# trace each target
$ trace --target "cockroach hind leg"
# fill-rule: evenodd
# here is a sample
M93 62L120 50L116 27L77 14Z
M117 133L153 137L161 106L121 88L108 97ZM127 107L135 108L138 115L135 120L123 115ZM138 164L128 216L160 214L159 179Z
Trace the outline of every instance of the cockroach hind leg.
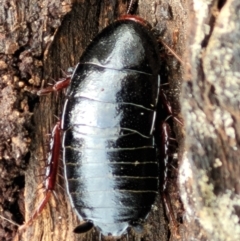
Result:
M44 208L48 202L52 194L52 191L51 190L47 190L45 196L40 203L33 213L30 219L22 225L20 227L19 225L18 231L20 232L24 231L27 227L31 225L41 213Z
M90 221L85 221L85 222L76 227L73 231L75 233L83 233L87 232L93 228L94 224Z
M163 191L162 196L165 207L167 217L168 217L170 225L169 226L170 229L172 234L177 238L180 237L179 228L179 224L176 219L174 215L173 209L172 207L168 193L165 191Z
M165 208L165 212L170 224L169 227L171 231L171 232L176 238L180 237L179 232L179 225L174 215L173 209L170 200L169 195L167 191L167 183L169 182L168 178L169 160L169 151L171 134L171 130L169 125L165 122L163 122L162 125L162 134L161 132L162 140L162 149L164 164L164 172L162 190L162 198Z

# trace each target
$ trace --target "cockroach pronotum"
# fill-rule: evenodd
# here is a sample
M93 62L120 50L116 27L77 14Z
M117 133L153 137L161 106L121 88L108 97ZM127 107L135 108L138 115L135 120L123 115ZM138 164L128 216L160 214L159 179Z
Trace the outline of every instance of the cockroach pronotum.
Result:
M139 230L150 211L159 190L159 186L164 186L163 181L159 176L159 172L165 172L159 169L160 163L164 163L168 157L166 142L162 144L164 148L157 148L154 135L157 105L160 94L159 56L157 43L150 30L146 21L137 16L125 15L104 29L95 38L86 49L71 76L51 87L40 90L39 94L42 95L68 86L61 121L55 126L52 138L52 153L49 160L45 197L31 218L23 227L31 223L43 208L49 199L55 184L56 168L60 153L60 146L62 141L64 172L68 196L73 207L82 223L73 230L77 233L83 233L95 226L102 235L118 237L126 233L129 226ZM164 140L168 139L167 128L163 124L162 131ZM162 151L162 159L158 160L158 150Z

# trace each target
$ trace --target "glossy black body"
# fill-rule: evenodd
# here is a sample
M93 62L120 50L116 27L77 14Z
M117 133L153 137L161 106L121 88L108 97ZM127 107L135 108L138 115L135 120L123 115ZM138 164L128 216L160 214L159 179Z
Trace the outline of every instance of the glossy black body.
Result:
M92 222L103 235L121 236L129 226L137 226L145 220L157 195L159 183L158 172L159 167L154 137L154 127L156 115L156 109L159 93L160 80L158 73L159 59L157 45L149 30L140 23L129 20L119 20L105 28L91 43L83 54L74 72L68 89L62 118L63 138L63 157L67 189L72 205L80 218L85 221Z

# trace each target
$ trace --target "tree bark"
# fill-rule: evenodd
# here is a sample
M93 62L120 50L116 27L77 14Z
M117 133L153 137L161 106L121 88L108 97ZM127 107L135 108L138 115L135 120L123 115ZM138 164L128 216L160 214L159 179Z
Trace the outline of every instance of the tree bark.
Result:
M1 175L0 182L0 214L4 217L19 223L23 222L24 205L23 200L24 175L30 156L30 146L32 139L33 126L32 119L32 114L36 97L34 93L42 78L43 52L49 39L47 37L51 35L51 31L60 24L60 18L64 11L64 7L58 5L58 10L52 11L57 4L46 1L39 2L34 0L30 1L24 1L4 0L0 2L0 87L1 91L0 96L0 128L1 132L0 141L0 171ZM16 226L1 218L0 225L0 239L4 241L7 240L12 240L17 230Z
M181 194L185 209L185 223L188 227L187 240L229 240L234 241L240 239L239 211L240 199L239 179L240 167L239 157L240 151L239 128L240 74L239 70L240 62L240 35L239 14L240 6L239 1L234 0L220 1L199 1L193 1L189 7L190 18L189 31L189 37L187 41L187 61L189 66L186 75L186 80L183 84L183 92L181 102L185 125L186 136L184 153L180 168L179 178Z
M98 0L92 1L76 0L72 2L62 1L35 1L16 3L14 1L4 2L3 7L4 11L18 17L14 21L10 22L8 31L12 34L9 43L4 45L2 54L13 60L9 63L7 71L16 73L18 87L14 86L14 80L11 80L11 87L13 85L18 99L21 93L26 99L24 113L27 118L22 122L29 120L33 111L32 123L24 126L25 135L31 137L31 146L22 137L19 142L25 147L20 158L23 163L29 162L25 176L25 221L29 219L43 196L39 187L43 182L43 178L40 173L44 173L45 159L48 152L48 139L47 134L51 133L52 128L57 120L56 116L61 116L64 93L54 93L40 98L36 97L36 91L39 90L40 84L44 86L63 76L62 70L66 71L68 67L76 65L83 51L97 33L120 16L126 13L127 1L116 1ZM99 240L99 233L94 229L84 235L77 235L71 231L80 223L68 201L62 176L62 169L60 165L59 171L58 184L55 191L57 198L52 197L43 212L27 229L16 236L14 240L39 240L43 241L68 240L81 240L88 241ZM138 3L137 13L151 24L159 36L181 56L184 52L184 45L186 37L186 30L187 8L185 3L176 2L143 0ZM142 235L137 235L131 230L128 237L124 237L120 240L186 240L184 235L185 226L180 224L180 234L178 238L174 232L169 232L169 223L166 218L160 195L147 219ZM179 96L182 77L181 66L174 56L168 54L161 46L160 53L162 57L161 70L161 76L162 82L170 84L167 93L176 115L180 111ZM178 221L182 218L183 210L179 197L177 182L177 171L172 167L168 188L175 214ZM180 144L183 135L179 126L175 128L177 138ZM7 224L3 220L3 236ZM20 135L19 128L15 132ZM8 240L12 240L13 232ZM26 167L23 165L21 170Z

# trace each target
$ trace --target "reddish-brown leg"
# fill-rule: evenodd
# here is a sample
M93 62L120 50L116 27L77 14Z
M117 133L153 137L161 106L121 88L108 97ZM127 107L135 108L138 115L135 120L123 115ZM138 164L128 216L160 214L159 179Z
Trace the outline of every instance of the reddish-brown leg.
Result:
M36 209L33 213L30 219L23 225L19 227L19 231L23 230L33 222L42 211L45 207L49 200L54 190L55 186L58 168L59 162L60 153L61 141L61 125L60 121L58 121L53 129L51 136L50 147L51 147L49 155L47 159L45 174L46 179L45 180L44 185L45 191L45 195L41 202L39 203L37 208ZM49 93L61 90L69 86L71 80L72 72L72 71L67 73L66 77L61 79L53 85L39 90L37 94L41 96Z
M169 159L171 158L171 154L169 148L170 147L171 133L170 126L165 122L163 122L162 125L162 136L161 134L162 140L162 150L161 148L162 157L164 161L164 172L162 190L162 197L165 207L166 213L168 217L170 223L171 231L175 233L174 234L175 236L179 236L178 226L178 222L176 221L170 200L169 195L167 191L168 175Z
M183 121L179 118L174 115L172 109L171 105L167 98L166 93L165 95L164 90L161 90L160 93L160 98L162 102L163 104L164 102L164 106L169 115L169 116L173 117L173 119L177 122L182 126L183 126Z
M65 88L70 84L71 76L66 76L68 77L60 79L56 84L55 84L51 86L49 86L38 91L37 93L39 96L47 94L53 92L61 90Z
M51 144L51 148L50 153L47 160L46 173L45 172L46 178L44 185L45 191L45 195L43 199L38 205L36 209L33 213L30 219L23 225L19 227L19 231L23 230L33 222L42 211L46 205L50 198L53 191L54 191L56 180L57 173L59 162L60 153L61 141L61 126L60 122L61 121L57 122L52 132Z

